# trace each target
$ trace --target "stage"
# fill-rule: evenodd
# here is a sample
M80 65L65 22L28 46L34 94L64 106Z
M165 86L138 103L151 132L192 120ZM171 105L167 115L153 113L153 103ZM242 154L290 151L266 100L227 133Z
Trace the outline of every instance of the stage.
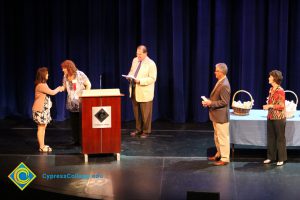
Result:
M89 163L84 163L84 157L80 153L80 148L71 145L70 129L67 122L55 122L48 127L46 135L46 143L52 146L54 151L48 154L38 152L35 135L36 131L34 124L26 120L1 120L0 125L1 129L0 142L1 187L12 197L31 197L37 195L42 199L153 199L187 199L187 192L191 191L198 192L199 195L220 194L220 199L298 199L300 192L297 188L300 183L299 173L300 167L299 151L297 147L288 150L288 161L284 166L278 167L274 164L268 165L262 164L267 151L262 147L235 145L235 156L229 165L220 167L214 166L205 158L214 154L213 131L210 123L198 124L175 124L168 122L157 121L153 123L153 133L147 139L135 138L130 137L128 133L132 129L134 122L122 123L122 144L121 158L118 162L112 154L93 155L89 157ZM37 176L22 192L7 176L22 162ZM74 177L54 178L53 175L69 175Z

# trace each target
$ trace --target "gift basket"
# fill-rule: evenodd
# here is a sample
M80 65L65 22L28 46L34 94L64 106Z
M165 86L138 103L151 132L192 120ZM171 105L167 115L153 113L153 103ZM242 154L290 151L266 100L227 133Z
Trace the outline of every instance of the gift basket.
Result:
M254 101L250 93L244 90L239 90L233 94L232 104L233 114L244 116L244 115L248 115L254 104ZM240 93L243 92L249 95L250 99L250 101L246 101L242 103L239 99L239 101L235 101L235 98L238 93Z
M296 100L296 102L292 101L294 100L288 101L290 100L285 100L285 106L286 112L285 110L286 118L290 118L294 117L295 114L297 109L298 99L297 95L292 91L290 90L285 90L285 93L291 93L295 96Z

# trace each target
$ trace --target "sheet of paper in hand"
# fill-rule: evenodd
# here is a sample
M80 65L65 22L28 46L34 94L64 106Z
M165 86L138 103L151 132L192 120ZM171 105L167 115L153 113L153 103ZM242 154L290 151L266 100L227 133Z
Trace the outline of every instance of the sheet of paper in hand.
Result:
M204 101L208 101L208 100L205 96L201 96L202 100Z
M122 75L122 77L123 77L131 79L135 79L133 80L137 79L132 75Z

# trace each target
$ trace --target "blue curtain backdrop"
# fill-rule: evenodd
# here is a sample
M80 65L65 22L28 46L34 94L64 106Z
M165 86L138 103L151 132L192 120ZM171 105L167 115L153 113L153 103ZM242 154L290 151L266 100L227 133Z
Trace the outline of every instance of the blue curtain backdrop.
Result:
M31 109L34 97L34 76L38 67L46 66L50 69L49 86L53 88L61 84L63 74L59 64L66 59L72 59L83 72L90 78L93 88L99 88L99 78L102 74L102 88L120 88L125 95L122 99L122 121L133 120L131 102L128 96L128 83L120 74L127 74L138 45L143 44L148 47L149 55L157 64L158 72L154 103L154 119L163 119L179 122L193 121L203 122L208 120L207 109L200 107L200 95L208 96L216 81L213 71L215 63L226 62L229 68L228 77L231 83L233 96L235 91L242 89L249 91L255 100L254 108L261 108L268 93L268 72L273 69L280 69L284 75L283 88L292 90L300 96L300 83L299 79L300 65L300 24L300 1L293 0L173 0L28 0L0 0L0 118L15 116L31 118ZM65 120L68 116L65 106L66 94L61 93L53 98L52 117L57 120ZM240 94L237 99L245 100L250 99L246 94Z

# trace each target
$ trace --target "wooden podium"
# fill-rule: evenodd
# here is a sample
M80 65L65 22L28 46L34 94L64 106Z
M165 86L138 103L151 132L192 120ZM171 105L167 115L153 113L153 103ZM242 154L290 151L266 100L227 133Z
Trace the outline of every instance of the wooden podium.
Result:
M119 89L95 89L91 90L84 90L80 97L81 99L81 109L82 135L81 144L82 148L82 152L84 155L85 162L88 162L88 154L110 153L114 153L119 161L120 160L121 140L121 95Z

